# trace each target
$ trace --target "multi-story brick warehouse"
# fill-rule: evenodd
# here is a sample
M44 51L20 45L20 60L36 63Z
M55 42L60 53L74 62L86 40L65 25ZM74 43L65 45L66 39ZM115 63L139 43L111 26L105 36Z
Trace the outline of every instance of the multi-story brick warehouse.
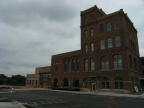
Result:
M139 78L141 76L139 64L139 49L137 35L137 31L134 26L132 22L124 11L121 8L120 10L110 14L106 14L102 9L100 9L96 6L95 6L81 12L81 49L76 51L69 52L55 55L52 56L51 69L51 87L58 87L79 88L87 90L91 90L93 91L102 89L119 90L125 90L130 91L138 88L140 91Z

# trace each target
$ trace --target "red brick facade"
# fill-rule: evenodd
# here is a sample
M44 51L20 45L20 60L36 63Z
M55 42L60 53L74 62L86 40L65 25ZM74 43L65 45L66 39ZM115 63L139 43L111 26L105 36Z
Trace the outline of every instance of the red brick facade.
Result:
M97 8L97 6L88 9L84 11L81 11L81 49L76 51L64 53L52 56L51 69L51 86L54 87L80 88L84 90L98 90L102 89L119 90L128 90L128 91L132 90L134 86L140 88L138 79L141 75L139 65L140 62L139 57L139 49L137 35L137 31L133 25L133 24L129 18L126 13L124 13L122 9L116 12L107 15L102 9Z

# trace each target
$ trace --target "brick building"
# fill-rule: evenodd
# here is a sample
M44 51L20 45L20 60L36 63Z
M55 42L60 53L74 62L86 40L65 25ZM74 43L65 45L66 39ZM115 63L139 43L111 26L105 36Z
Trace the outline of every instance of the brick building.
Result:
M141 61L140 65L141 69L141 74L142 72L143 77L138 78L140 79L140 83L143 90L144 90L144 57L140 57L140 63Z
M50 86L49 82L49 78L51 74L51 67L50 66L46 66L44 67L37 67L35 70L35 74L27 74L26 82L26 86L28 87L39 88L48 88L48 86Z
M137 89L140 90L139 78L141 75L140 71L139 48L137 36L137 31L134 26L132 22L125 12L121 8L120 10L110 14L106 14L102 9L100 9L96 6L95 6L83 11L82 10L80 15L81 17L81 49L76 51L69 52L55 55L52 56L51 67L51 86L55 88L57 87L62 88L62 87L69 88L79 88L82 90L88 90L93 91L106 89L104 90L112 90L129 91Z

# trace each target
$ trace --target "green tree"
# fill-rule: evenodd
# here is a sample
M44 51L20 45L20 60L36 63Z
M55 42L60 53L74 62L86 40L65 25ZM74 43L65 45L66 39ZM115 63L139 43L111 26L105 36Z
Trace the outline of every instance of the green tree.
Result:
M5 74L0 74L0 85L3 85L7 83L7 76L3 75Z

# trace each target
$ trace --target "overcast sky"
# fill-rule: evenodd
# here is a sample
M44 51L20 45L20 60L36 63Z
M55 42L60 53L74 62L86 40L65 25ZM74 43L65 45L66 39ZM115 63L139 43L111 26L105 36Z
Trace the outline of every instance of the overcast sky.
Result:
M138 36L140 52L140 56L144 56L144 41L143 37L144 31L144 0L0 0L0 74L4 74L8 76L20 74L25 75L29 73L31 74L35 72L35 68L45 66L51 65L51 56L56 54L80 49L80 12L96 5L103 10L107 14L120 10L122 8L128 15L131 20L134 24L135 27L138 31Z

